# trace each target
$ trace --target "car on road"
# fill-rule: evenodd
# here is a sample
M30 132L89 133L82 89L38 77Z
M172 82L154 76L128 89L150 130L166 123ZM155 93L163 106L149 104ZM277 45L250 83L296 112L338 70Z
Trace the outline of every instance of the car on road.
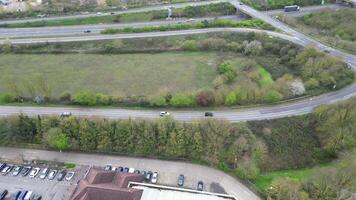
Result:
M62 112L60 116L63 117L69 117L73 114L70 112Z
M40 179L45 179L47 176L49 172L49 169L48 168L44 168L41 172L40 175Z
M91 33L91 30L84 30L84 33Z
M1 190L0 193L0 200L4 200L8 193L8 191L6 190Z
M244 3L240 2L239 1L239 5L244 5Z
M328 53L329 55L330 51L326 49L322 51L325 53Z
M22 166L16 166L13 171L12 174L14 176L18 176L23 168Z
M66 181L71 181L75 174L75 172L71 171L70 172L69 171L65 177Z
M150 171L149 170L146 174L145 179L148 183L151 179L153 173Z
M213 117L213 113L211 112L205 112L204 116L205 114L205 117Z
M199 191L203 191L204 189L204 185L202 181L199 181L197 185L197 190Z
M98 12L95 14L99 15L102 15L102 12Z
M20 175L24 177L27 176L29 174L32 169L32 167L30 166L24 166L20 174L22 174Z
M196 20L192 18L189 19L184 22L188 23L193 22Z
M18 191L12 195L10 199L11 200L17 200L19 196L21 193L21 191Z
M12 170L14 166L8 165L4 168L3 169L1 172L1 174L5 176L12 171Z
M29 177L32 178L36 177L39 173L40 172L40 168L33 168L29 174Z
M60 181L62 181L65 177L67 173L67 172L68 171L64 170L60 172L59 173L57 177L57 180Z
M155 171L152 175L151 179L151 183L156 184L158 180L158 173L156 172Z
M165 116L169 116L171 114L169 112L165 111L161 111L160 114L161 117Z
M185 178L183 174L180 174L178 177L178 184L177 182L178 186L182 187L184 184L184 180Z
M51 180L53 180L57 174L58 172L58 170L51 170L48 175L48 179Z

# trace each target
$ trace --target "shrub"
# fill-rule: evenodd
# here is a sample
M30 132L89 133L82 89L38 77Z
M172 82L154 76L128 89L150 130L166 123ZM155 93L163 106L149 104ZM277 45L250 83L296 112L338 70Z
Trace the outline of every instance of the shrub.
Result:
M96 95L96 103L102 105L110 105L112 102L112 98L111 96L99 93L97 94Z
M198 43L194 40L186 40L182 43L181 48L181 49L186 50L193 51L198 49L197 44Z
M231 92L226 96L225 101L225 105L231 105L235 104L237 100L236 95L236 93L232 91L233 92Z
M283 97L283 95L277 91L272 89L269 90L265 93L264 98L263 96L265 102L270 103L272 103L280 101Z
M187 95L181 94L177 94L173 96L170 102L171 105L175 107L188 107L193 106L194 102L192 98L190 98L192 97Z
M2 94L4 95L0 95L0 103L10 103L15 102L16 99L11 95L9 94Z
M153 96L155 97L151 97L149 100L149 105L155 107L162 107L167 106L166 98L162 96Z
M59 99L61 102L70 102L71 100L71 94L67 92L66 92L62 94Z
M208 106L213 105L215 101L213 92L209 91L203 91L199 92L196 96L196 101L197 105L202 106Z
M45 134L45 138L46 142L49 147L54 148L60 150L65 150L69 148L69 140L67 136L63 133L62 133L61 129L57 128L50 128Z
M74 102L75 103L80 105L91 106L96 105L97 103L97 99L96 95L90 92L86 91L84 91L80 92L76 97L75 95Z

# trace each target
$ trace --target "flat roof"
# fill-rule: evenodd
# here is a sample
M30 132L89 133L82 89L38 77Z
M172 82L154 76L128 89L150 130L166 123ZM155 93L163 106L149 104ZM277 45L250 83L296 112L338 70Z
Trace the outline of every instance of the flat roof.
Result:
M221 194L206 192L202 192L194 190L165 186L156 185L141 183L135 183L131 182L128 187L130 187L143 190L142 197L141 195L141 200L236 200L236 198L230 195Z

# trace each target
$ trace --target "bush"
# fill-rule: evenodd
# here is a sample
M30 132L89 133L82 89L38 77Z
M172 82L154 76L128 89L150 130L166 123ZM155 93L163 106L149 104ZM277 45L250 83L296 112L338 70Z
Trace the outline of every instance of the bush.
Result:
M265 94L263 98L265 102L270 103L274 103L279 101L283 99L283 95L278 92L278 91L271 89L269 89Z
M181 48L181 49L185 50L194 51L198 49L197 44L198 43L194 40L186 40L182 43Z
M194 102L192 98L190 98L192 97L187 95L181 94L177 94L173 96L170 102L171 105L175 107L189 107L194 105Z
M166 98L162 96L153 96L155 97L151 97L149 100L149 102L150 106L157 107L162 107L167 106Z
M236 93L232 91L233 92L228 93L228 94L225 99L225 105L231 105L235 104L237 100L236 95Z
M97 99L96 95L90 92L86 91L84 91L80 92L76 97L75 95L74 102L75 103L80 105L91 106L96 105L97 103Z
M65 150L69 148L69 140L67 136L63 133L62 133L61 129L57 128L50 128L45 134L45 138L46 142L49 147L54 148L60 150Z
M209 106L213 105L215 101L213 92L211 91L203 91L199 92L196 96L196 101L197 105L202 106Z
M4 95L0 95L0 103L6 103L4 104L8 103L11 103L16 101L16 100L12 95L8 94L2 94Z
M108 105L112 104L112 98L111 96L99 93L97 94L96 95L96 103L102 105Z

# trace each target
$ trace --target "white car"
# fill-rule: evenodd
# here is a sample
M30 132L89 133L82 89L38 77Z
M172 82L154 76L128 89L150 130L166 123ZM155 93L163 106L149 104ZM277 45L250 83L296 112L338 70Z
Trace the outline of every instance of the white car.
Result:
M29 176L31 178L33 178L37 176L40 171L40 168L33 168L30 173Z
M129 173L134 173L135 171L135 169L133 168L129 168L128 174Z
M160 111L160 115L161 117L165 116L169 116L170 114L170 113L166 111L162 111L161 113Z
M53 180L57 174L58 172L58 170L51 170L49 174L48 173L48 178L49 180Z
M151 178L151 183L156 184L158 180L158 173L156 172L154 172Z
M65 177L66 180L69 181L74 177L75 172L71 171L70 172L69 171Z
M48 168L44 168L41 172L40 175L40 179L45 179L46 178L49 171L49 169Z

